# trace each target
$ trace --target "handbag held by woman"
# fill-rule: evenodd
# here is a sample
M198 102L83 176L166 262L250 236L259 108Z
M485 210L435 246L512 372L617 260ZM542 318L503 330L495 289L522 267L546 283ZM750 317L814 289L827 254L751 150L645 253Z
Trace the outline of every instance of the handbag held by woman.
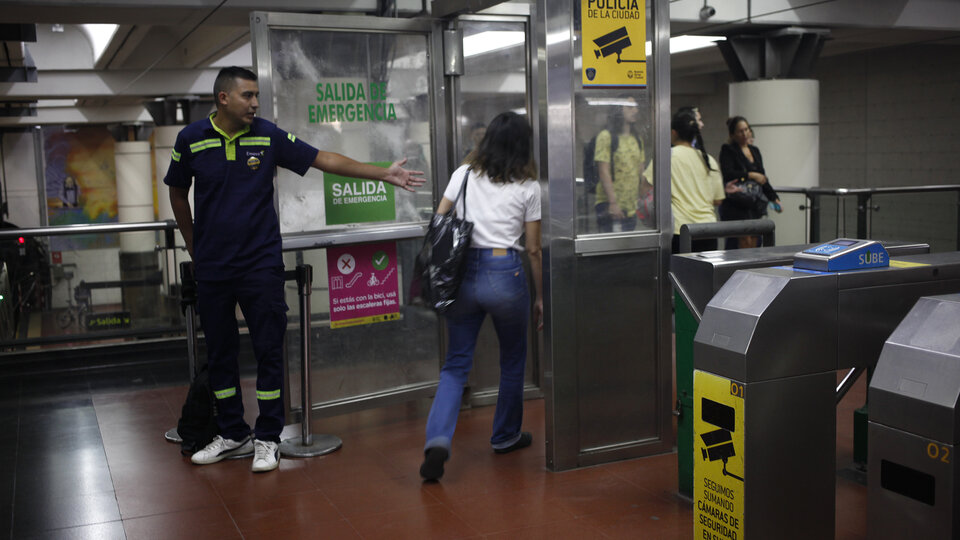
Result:
M470 169L467 169L459 192L451 210L444 214L436 214L432 217L425 237L423 246L417 258L417 271L421 288L420 295L424 302L437 312L442 314L454 303L462 279L465 259L470 243L474 224L465 220L466 208L466 187ZM458 218L456 214L456 202L463 197L463 216Z

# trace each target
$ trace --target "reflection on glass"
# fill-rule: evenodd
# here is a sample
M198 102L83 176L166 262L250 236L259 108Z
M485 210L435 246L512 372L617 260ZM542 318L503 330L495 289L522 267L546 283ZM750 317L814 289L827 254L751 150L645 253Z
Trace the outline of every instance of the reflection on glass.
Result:
M456 167L479 143L483 136L487 125L498 113L512 111L525 115L527 111L527 83L525 41L525 24L517 22L463 21L464 75L459 78L459 104L458 118L460 135L458 143L459 155L451 167Z
M271 30L270 38L274 119L279 126L321 149L341 153L359 161L388 163L406 156L406 168L424 171L429 182L415 193L395 190L395 219L375 213L372 222L411 222L426 219L432 208L430 116L430 73L427 51L427 36L419 35L321 31ZM332 191L325 194L322 172L311 170L304 179L289 171L278 169L278 181L281 231L285 233L322 230L343 219L329 219L327 208L334 203Z
M626 90L593 90L580 96L576 109L576 124L577 160L580 166L580 175L577 179L578 234L614 233L657 228L653 206L654 189L642 179L642 173L652 159L652 120L648 91L644 89Z

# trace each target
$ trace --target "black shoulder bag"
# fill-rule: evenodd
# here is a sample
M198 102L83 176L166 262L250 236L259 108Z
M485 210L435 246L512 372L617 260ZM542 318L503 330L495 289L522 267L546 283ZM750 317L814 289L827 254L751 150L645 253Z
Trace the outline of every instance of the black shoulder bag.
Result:
M435 214L432 218L425 237L423 246L417 258L417 274L420 278L421 296L425 303L437 312L442 314L454 303L462 279L466 254L470 245L473 223L466 220L466 189L469 172L469 167L465 173L460 190L451 210L444 214ZM457 202L463 197L463 216L459 219L456 214Z

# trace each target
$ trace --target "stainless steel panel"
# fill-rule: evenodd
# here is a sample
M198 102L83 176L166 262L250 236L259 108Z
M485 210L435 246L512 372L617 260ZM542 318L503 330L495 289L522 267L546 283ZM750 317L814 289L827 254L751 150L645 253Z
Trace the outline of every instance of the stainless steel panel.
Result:
M902 275L903 283L841 290L838 294L839 319L838 368L875 366L885 341L914 305L919 298L925 296L960 292L960 279L927 280L923 275L920 282L911 282L910 277L917 277L917 273L906 271ZM933 274L933 269L928 269L928 273ZM882 272L887 275L892 272Z
M565 0L537 0L538 23L537 32L539 77L540 159L541 179L547 179L543 193L543 252L545 313L543 387L545 395L545 430L546 460L548 468L561 470L577 467L579 454L576 365L576 325L574 227L574 161L570 151L573 145L573 101L572 88L575 72L573 67L574 47L573 23L575 4Z
M657 389L661 366L657 362L658 355L656 311L637 306L656 306L658 291L656 250L604 257L579 258L577 264L576 303L578 404L579 418L579 451L585 453L615 446L659 439L661 435L658 415L661 411Z
M903 320L885 343L869 387L871 407L870 421L952 445L960 443L960 415L958 410L960 395L960 295L921 298Z
M960 469L956 465L956 446L935 441L873 422L873 405L871 402L871 420L868 424L868 446L870 450L868 461L867 537L876 540L896 540L920 538L957 538L960 533L960 499L957 492L960 485ZM930 504L884 486L886 479L882 478L883 461L910 469L913 474L932 476L934 501Z
M796 272L786 269L767 268L736 271L707 306L695 337L694 348L694 368L749 383L776 378L832 371L836 369L837 325L836 320L836 275L819 275Z
M745 385L745 483L744 538L805 540L833 538L835 525L836 413L834 402L835 373L828 373L781 379Z
M796 253L817 245L816 243L797 245L779 246L682 254L676 254L671 257L671 271L683 285L693 301L696 308L701 314L711 298L736 270L783 265L792 265L793 257ZM921 243L894 242L881 241L891 257L900 257L910 255L929 253L929 245Z
M644 89L581 89L579 4L560 0L539 0L536 7L542 23L538 31L541 91L541 171L549 186L544 192L544 253L546 317L544 378L547 464L551 469L564 469L660 452L673 447L672 418L669 412L671 377L668 340L670 336L669 295L666 276L670 236L668 212L657 212L658 231L615 234L603 239L584 238L595 219L576 179L582 169L582 145L594 135L587 126L599 112L605 114L618 105L609 100L633 99L641 106L647 154L665 164L669 158L669 76L669 60L666 48L669 37L668 3L664 0L651 1L646 31L653 44L653 54L648 57L648 87ZM595 326L586 324L583 313L602 308L604 303L615 304L606 317L620 316L616 324L604 330L607 343L632 343L641 326L650 331L649 342L642 345L637 365L614 355L602 369L584 370L590 361L598 361L589 346L597 342ZM617 378L623 375L642 386L630 388L630 395L644 397L630 404L630 414L620 415L618 426L610 422L610 412L602 410L595 388L606 384L615 390L605 397L609 402L625 403L622 384ZM624 260L632 261L628 266L648 268L646 277L615 276L607 285L590 272L596 269L608 277L609 268L624 268ZM658 208L669 208L669 167L657 167L656 198ZM603 433L592 423L600 423L614 432Z

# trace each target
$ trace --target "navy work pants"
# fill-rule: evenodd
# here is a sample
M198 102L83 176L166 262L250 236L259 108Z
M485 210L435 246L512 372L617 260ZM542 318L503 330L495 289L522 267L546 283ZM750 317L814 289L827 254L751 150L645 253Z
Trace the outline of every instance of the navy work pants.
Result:
M216 399L217 421L221 436L239 441L249 435L250 427L245 421L239 377L238 355L239 337L235 308L239 304L248 327L257 363L257 380L256 384L259 412L254 431L256 439L278 442L284 423L284 410L282 392L282 349L287 320L287 307L284 297L284 271L282 267L253 269L235 279L198 282L198 310L206 340L210 383Z

